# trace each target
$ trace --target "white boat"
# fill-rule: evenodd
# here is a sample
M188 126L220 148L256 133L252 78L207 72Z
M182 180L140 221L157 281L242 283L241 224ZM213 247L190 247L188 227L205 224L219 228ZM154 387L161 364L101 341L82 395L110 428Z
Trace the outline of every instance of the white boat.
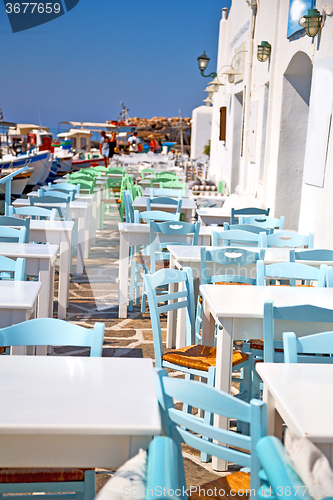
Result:
M0 161L0 166L2 174L7 175L7 169L13 169L20 168L27 165L33 169L32 173L30 177L27 182L28 185L41 185L46 180L49 175L52 165L51 151L40 151L34 150L30 153L19 156L9 155L5 155Z
M33 172L32 167L27 170L19 174L12 179L11 184L11 192L12 196L16 197L20 197L25 189L30 178ZM1 179L6 176L12 173L17 169L9 168L1 171L0 176ZM5 193L5 185L0 183L0 197L2 198Z

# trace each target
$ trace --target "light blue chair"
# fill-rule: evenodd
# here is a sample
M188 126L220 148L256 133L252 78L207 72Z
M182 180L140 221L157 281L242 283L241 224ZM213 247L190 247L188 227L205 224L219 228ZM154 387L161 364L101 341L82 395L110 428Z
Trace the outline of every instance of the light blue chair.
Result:
M259 499L269 498L272 499L290 500L290 496L295 500L311 500L308 489L290 464L283 446L280 440L272 436L265 436L257 442L256 450L262 469L260 476L264 480L264 484L257 493Z
M333 262L333 250L327 249L303 249L299 250L292 249L290 252L290 262L303 261L316 261Z
M307 235L302 235L298 233L292 231L280 230L282 231L277 231L272 234L268 235L264 233L260 233L259 246L266 248L269 247L308 247L309 249L313 249L314 243L314 234L310 233Z
M132 203L133 202L132 198L131 193L128 189L123 191L124 205L125 213L126 223L134 223L134 211Z
M296 280L317 281L317 287L325 287L326 277L327 265L321 265L319 269L309 265L293 262L286 262L270 264L265 266L263 260L259 260L257 263L257 283L260 287L266 285L266 279L290 280L290 286L296 286Z
M246 215L244 216L257 215L264 215L268 216L269 214L270 209L262 209L254 207L248 207L246 208L241 208L239 209L231 208L231 211L230 224L237 224L238 222L238 217L236 216Z
M201 491L206 490L202 498L209 498L209 490L220 489L230 490L229 482L239 483L239 476L243 479L241 488L246 490L253 489L258 490L261 483L259 477L260 465L256 450L257 443L267 434L267 415L266 404L261 401L252 399L250 403L238 400L226 393L199 382L170 377L165 370L158 369L155 376L158 398L161 410L164 435L171 437L177 443L179 455L181 455L181 443L185 443L207 455L211 455L246 468L246 471L242 471L229 475L225 478L221 477L201 486ZM250 434L246 436L232 431L220 429L212 425L212 419L206 418L206 414L210 416L214 414L241 421L247 424L250 429ZM182 402L184 406L197 408L205 413L205 418L186 413L175 407L176 402ZM219 498L218 494L214 497Z
M36 197L34 196L30 196L30 205L33 206L40 204L44 205L48 205L50 209L55 208L62 219L68 221L69 219L69 212L70 196L68 195L64 197L62 195L66 193L64 193L60 196L52 196L46 193L45 196L40 196ZM65 204L65 206L58 206L58 204Z
M175 198L178 199L182 198L183 194L183 192L181 189L177 190L178 189L159 188L155 188L150 190L150 197L158 196Z
M271 228L264 228L257 225L247 224L234 224L232 225L226 222L223 225L225 231L230 230L239 230L246 231L258 234L261 232L265 232L267 234L271 234L275 231Z
M70 190L72 191L66 190L66 191L59 189L54 188L50 189L47 187L43 187L38 190L38 195L41 196L45 196L47 195L59 197L66 199L69 197L70 201L74 201L75 197L76 189Z
M211 230L211 242L212 246L249 246L258 246L259 242L260 234L255 233L241 230L228 230L226 231L213 228Z
M61 183L53 184L49 183L48 186L44 186L43 188L47 191L54 192L52 191L67 193L72 196L71 197L71 201L75 200L76 195L80 195L80 184L74 185L75 184L65 183Z
M30 219L28 218L22 219L14 217L6 216L0 216L0 226L21 227L25 227L26 229L26 240L27 244L29 242L30 226ZM10 209L11 205L10 207L9 205L9 211Z
M299 362L310 363L333 363L333 331L323 332L297 338L294 332L284 332L283 335L284 357L284 361L288 363L295 363ZM333 314L332 316L332 322L333 320Z
M134 212L134 222L137 223L141 223L139 222L144 221L149 224L150 220L163 222L164 221L179 221L180 219L180 213L174 213L156 210L146 211L140 212L136 209Z
M281 230L282 230L284 226L285 218L284 216L281 216L281 218L276 218L263 215L255 215L257 216L252 216L248 217L240 216L239 219L239 224L244 224L257 225L260 227L268 229L275 228Z
M95 493L95 470L91 469L20 469L7 469L7 480L10 475L10 482L1 482L2 475L0 473L0 495L4 498L8 498L8 494L15 494L15 498L25 500L31 496L26 493L35 493L34 497L43 500L48 500L59 498L82 500L93 500ZM96 322L93 329L88 329L63 321L51 318L38 318L8 327L0 329L0 346L52 345L86 346L90 348L90 357L101 357L105 325ZM16 495L23 492L23 495ZM54 494L60 492L64 494ZM74 494L67 493L74 492Z
M29 243L28 238L27 229L25 226L18 229L6 226L0 226L0 242L22 243Z
M16 261L4 256L0 256L0 280L4 280L25 281L25 258L18 258Z
M57 210L55 209L44 208L44 207L33 206L17 207L9 206L9 216L14 217L12 216L17 215L24 216L33 220L55 220L57 215Z
M176 208L176 213L180 213L181 212L182 204L182 200L181 198L177 199L169 197L163 196L154 197L150 196L152 197L147 198L147 211L151 211L153 207L152 206L152 205L161 204L173 206L177 207Z

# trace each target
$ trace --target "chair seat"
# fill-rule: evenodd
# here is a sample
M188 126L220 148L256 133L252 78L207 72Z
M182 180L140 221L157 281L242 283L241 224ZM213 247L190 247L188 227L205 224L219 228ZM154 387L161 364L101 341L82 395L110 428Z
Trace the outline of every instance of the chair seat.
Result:
M0 484L5 483L36 483L57 482L61 482L84 481L85 477L85 471L95 469L54 468L49 469L39 468L0 468Z
M211 366L216 366L216 347L201 345L197 344L197 345L188 346L171 351L163 355L162 360L185 367L204 371L208 371ZM247 354L237 350L233 350L233 355L232 364L235 366L247 360L249 356Z
M250 492L250 474L242 471L236 472L206 483L196 489L199 491L189 496L189 500L196 500L203 499L212 500L216 499L227 498L239 500L249 498L249 494L245 494L245 492Z
M262 339L250 339L250 340L246 342L250 345L250 349L263 350L264 348L264 340ZM275 348L275 352L284 352L283 349ZM281 341L282 343L282 340Z
M137 254L132 258L138 263L143 266L151 267L150 262L150 256L148 255ZM165 268L169 268L170 263L169 259L165 259L167 260L157 260L155 261L156 271Z

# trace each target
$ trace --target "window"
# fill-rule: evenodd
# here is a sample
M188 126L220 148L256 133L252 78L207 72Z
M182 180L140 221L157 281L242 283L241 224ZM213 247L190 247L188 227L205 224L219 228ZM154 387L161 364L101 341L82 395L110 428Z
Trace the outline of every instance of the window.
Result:
M225 107L220 107L220 131L219 140L222 141L226 141L226 114L227 108Z

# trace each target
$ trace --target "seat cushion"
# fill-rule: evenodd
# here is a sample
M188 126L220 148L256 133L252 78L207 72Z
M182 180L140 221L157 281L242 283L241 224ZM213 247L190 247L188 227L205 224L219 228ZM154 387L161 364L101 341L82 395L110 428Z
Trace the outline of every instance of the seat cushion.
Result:
M242 471L240 471L225 476L204 484L197 487L197 491L192 494L192 492L195 487L191 486L191 495L189 496L189 500L210 500L228 498L238 500L249 498L249 494L245 493L250 491L250 474Z
M32 483L55 482L84 481L85 470L94 470L92 469L82 469L60 468L53 468L49 469L39 468L0 468L0 483Z
M204 371L208 371L211 366L216 366L216 348L211 346L199 345L191 345L193 346L188 346L171 351L163 355L162 360L181 366ZM232 362L234 367L235 366L247 360L249 356L247 354L237 350L233 350L233 357Z
M250 349L261 350L263 351L264 347L264 340L262 339L251 339L246 342L250 345ZM283 349L275 348L275 352L284 352Z
M151 267L150 260L150 256L148 255L144 255L138 254L133 257L133 259L138 263L143 266ZM165 268L169 268L170 260L168 259L164 260L156 260L155 262L156 270L159 270Z

